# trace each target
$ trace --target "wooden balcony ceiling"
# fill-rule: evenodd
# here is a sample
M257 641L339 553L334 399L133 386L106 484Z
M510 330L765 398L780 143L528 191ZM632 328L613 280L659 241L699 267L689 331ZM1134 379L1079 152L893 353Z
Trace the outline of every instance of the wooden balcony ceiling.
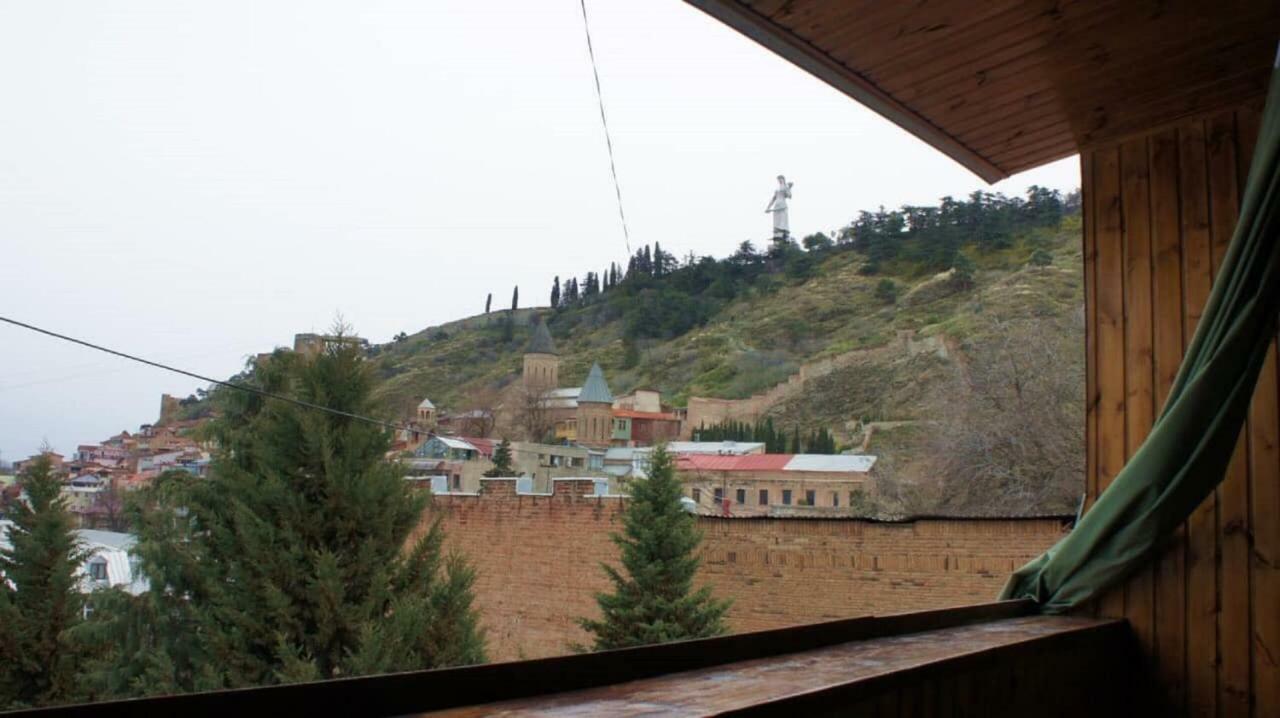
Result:
M991 182L1103 143L1232 106L1264 94L1280 36L1280 2L1273 0L930 0L686 0L935 146L986 180Z

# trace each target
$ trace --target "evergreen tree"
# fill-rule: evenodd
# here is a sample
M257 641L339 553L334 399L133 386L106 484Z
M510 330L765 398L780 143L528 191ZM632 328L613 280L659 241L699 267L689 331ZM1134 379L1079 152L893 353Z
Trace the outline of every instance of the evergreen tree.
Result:
M611 536L621 550L622 571L606 564L602 566L614 587L613 594L597 594L596 599L602 614L602 620L580 619L580 625L594 636L594 649L604 650L719 635L725 632L723 617L730 603L714 599L708 586L693 591L693 578L700 561L696 554L701 537L692 515L685 512L681 504L682 488L674 473L674 460L662 445L652 452L647 479L635 482L623 516L624 533Z
M485 305L485 314L489 314L491 309L492 293L488 293Z
M493 460L494 466L483 474L485 477L509 477L515 475L515 471L512 464L511 444L504 437L494 451Z
M10 515L12 525L8 532L9 548L0 550L0 649L0 709L46 705L70 700L77 689L77 675L84 650L67 633L82 618L83 598L80 589L80 565L88 556L80 547L73 531L73 521L60 492L62 487L46 452L32 462L19 481L28 501L14 501Z
M787 453L796 454L803 453L801 445L800 432L799 427L797 424L794 428L790 444Z
M102 685L127 685L135 693L249 686L476 663L484 660L483 641L471 603L474 573L459 557L445 557L438 522L410 541L419 527L429 495L409 489L398 465L384 460L391 434L374 425L241 392L219 392L220 418L210 424L208 437L219 447L209 480L172 474L140 496L138 554L151 586L145 600L101 622L102 634L115 633L122 650L146 646L109 662L95 681ZM336 342L314 357L284 352L253 366L246 381L262 389L353 414L370 415L374 410L372 373L356 348ZM162 617L154 628L142 620L151 615Z
M550 296L550 304L552 308L556 308L560 306L560 297L561 293L560 286L560 281L558 276L556 276L553 281L553 285Z
M518 308L519 294L518 285L513 288L512 303L511 308L514 313Z

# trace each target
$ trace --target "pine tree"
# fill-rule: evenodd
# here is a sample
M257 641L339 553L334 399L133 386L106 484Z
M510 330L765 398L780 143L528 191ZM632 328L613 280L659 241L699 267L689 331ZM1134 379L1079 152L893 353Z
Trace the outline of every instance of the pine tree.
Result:
M493 460L494 466L483 474L485 477L509 477L514 475L515 471L512 464L511 444L504 437L494 451Z
M557 275L553 281L553 285L550 296L550 304L552 308L556 308L560 306L560 298L561 294L559 277Z
M790 444L787 453L796 454L803 453L801 446L800 432L798 424L794 428Z
M594 636L594 649L603 650L719 635L725 632L723 617L730 603L714 599L708 586L693 590L693 579L700 561L695 552L702 538L692 515L685 512L681 504L682 488L674 473L674 460L662 445L652 452L647 479L635 482L623 516L623 533L611 536L621 550L622 571L606 564L602 566L614 587L613 594L597 594L596 599L602 614L602 620L580 619L579 624Z
M519 293L518 286L515 286L513 290L512 301L512 306L511 304L512 313L518 309Z
M61 493L61 484L46 452L33 461L20 480L28 501L14 502L10 516L13 523L7 534L10 548L0 550L0 626L0 709L53 704L71 699L77 689L76 677L84 652L66 633L82 619L83 597L80 591L80 565L87 557L73 532L73 521Z
M240 392L219 392L220 418L209 426L209 437L219 447L209 480L170 475L140 495L138 554L152 591L120 615L103 617L102 632L120 634L119 645L149 648L120 656L97 682L107 685L127 685L137 693L249 686L476 663L484 659L483 640L472 605L473 571L460 559L443 555L440 524L433 524L414 541L428 497L409 488L396 464L384 461L391 435L378 426ZM373 375L355 347L333 343L316 357L283 352L253 367L248 380L259 388L363 416L373 413ZM140 620L151 614L163 618L153 630Z

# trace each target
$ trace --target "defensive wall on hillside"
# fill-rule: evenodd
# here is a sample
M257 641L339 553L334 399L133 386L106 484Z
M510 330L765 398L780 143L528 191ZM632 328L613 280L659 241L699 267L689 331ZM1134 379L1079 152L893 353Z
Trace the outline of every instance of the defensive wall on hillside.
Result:
M944 358L948 356L948 349L943 336L917 337L914 331L904 330L898 332L893 342L881 347L854 350L804 364L797 372L765 392L742 399L724 399L704 397L689 397L682 427L681 438L687 441L700 426L710 427L728 420L754 422L766 414L769 409L798 393L805 383L868 358L889 358L896 354L906 358L930 352Z
M731 631L748 631L838 618L926 609L992 600L1010 572L1052 545L1066 531L1063 517L988 519L933 518L891 523L845 518L698 518L704 536L698 585L709 584L717 596L734 599L727 618ZM492 661L531 658L567 653L573 643L590 643L575 621L581 616L598 616L593 594L610 589L599 564L617 562L617 551L608 534L621 529L620 517L626 498L594 495L591 479L555 479L552 494L517 494L515 479L485 479L479 494L436 494L429 519L440 518L448 547L463 552L478 571L475 591Z

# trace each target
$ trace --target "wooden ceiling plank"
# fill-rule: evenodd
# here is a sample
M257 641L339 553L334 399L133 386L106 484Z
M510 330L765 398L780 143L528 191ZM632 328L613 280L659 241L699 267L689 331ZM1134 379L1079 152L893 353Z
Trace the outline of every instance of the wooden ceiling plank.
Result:
M985 22L969 24L933 44L925 43L909 50L896 47L888 48L882 57L863 62L868 78L890 78L930 65L945 67L953 63L961 64L977 60L991 52L990 42L996 36L1004 43L1017 43L1036 36L1042 31L1045 15L1060 13L1059 6L1068 8L1084 3L1106 7L1120 0L1061 0L1044 0L1030 12L1023 6L1014 7ZM938 63L931 61L940 56L948 58L948 63Z
M943 67L932 67L894 77L886 78L878 84L886 91L909 105L925 97L939 96L958 85L973 81L977 93L997 75L1016 76L1028 72L1034 72L1057 62L1057 39L1062 36L1065 25L1053 25L1046 19L1040 26L1040 34L1033 34L1023 41L1005 45L986 55L968 62L955 62ZM1091 19L1081 20L1076 29L1089 31L1107 24L1113 20L1104 13Z
M1256 34L1250 21L1230 22L1231 29L1239 31L1222 38L1218 44L1181 43L1175 48L1156 42L1137 42L1120 46L1108 46L1100 39L1087 51L1077 52L1071 43L1064 42L1059 50L1070 51L1072 59L1064 62L1044 55L1034 63L993 68L984 75L953 84L947 92L921 98L908 104L923 113L960 103L971 104L974 97L988 98L1021 91L1033 83L1052 81L1059 87L1088 87L1094 90L1103 87L1147 87L1167 79L1173 85L1157 87L1161 92L1180 85L1179 80L1187 71L1186 65L1199 70L1219 57L1227 61L1239 61L1239 43ZM1158 77L1151 77L1151 72L1164 73ZM1274 36L1267 39L1269 44L1274 44ZM1133 72L1146 68L1152 69L1144 72Z
M989 183L1007 177L1006 172L957 140L856 73L841 65L808 43L731 0L687 0L693 5L841 91L943 152Z
M925 5L914 10L905 3L896 4L897 12L877 24L858 22L835 28L815 38L815 45L833 53L837 60L854 60L858 68L868 68L873 64L900 52L907 52L942 41L966 27L987 22L1006 12L1033 13L1036 6L1013 0L1002 0L998 2L971 3L965 1ZM896 3L885 3L887 7Z
M1252 71L1264 80L1267 74L1265 61L1240 63L1241 53L1251 52L1260 58L1269 55L1272 49L1269 39L1246 51L1239 47L1219 49L1215 60L1194 63L1194 75L1190 76L1181 62L1171 62L1158 73L1146 73L1149 81L1138 87L1118 84L1103 74L1056 85L1044 77L1029 77L1026 85L1007 90L997 96L976 96L959 107L928 109L916 106L920 114L939 126L953 128L958 138L963 136L963 130L982 123L988 117L1015 115L1019 117L1030 108L1032 96L1058 103L1064 108L1075 107L1076 134L1082 137L1098 129L1109 108L1114 105L1139 108L1148 97L1169 95L1168 86L1179 86L1179 93L1197 92L1202 85L1212 86L1234 67L1259 68Z

